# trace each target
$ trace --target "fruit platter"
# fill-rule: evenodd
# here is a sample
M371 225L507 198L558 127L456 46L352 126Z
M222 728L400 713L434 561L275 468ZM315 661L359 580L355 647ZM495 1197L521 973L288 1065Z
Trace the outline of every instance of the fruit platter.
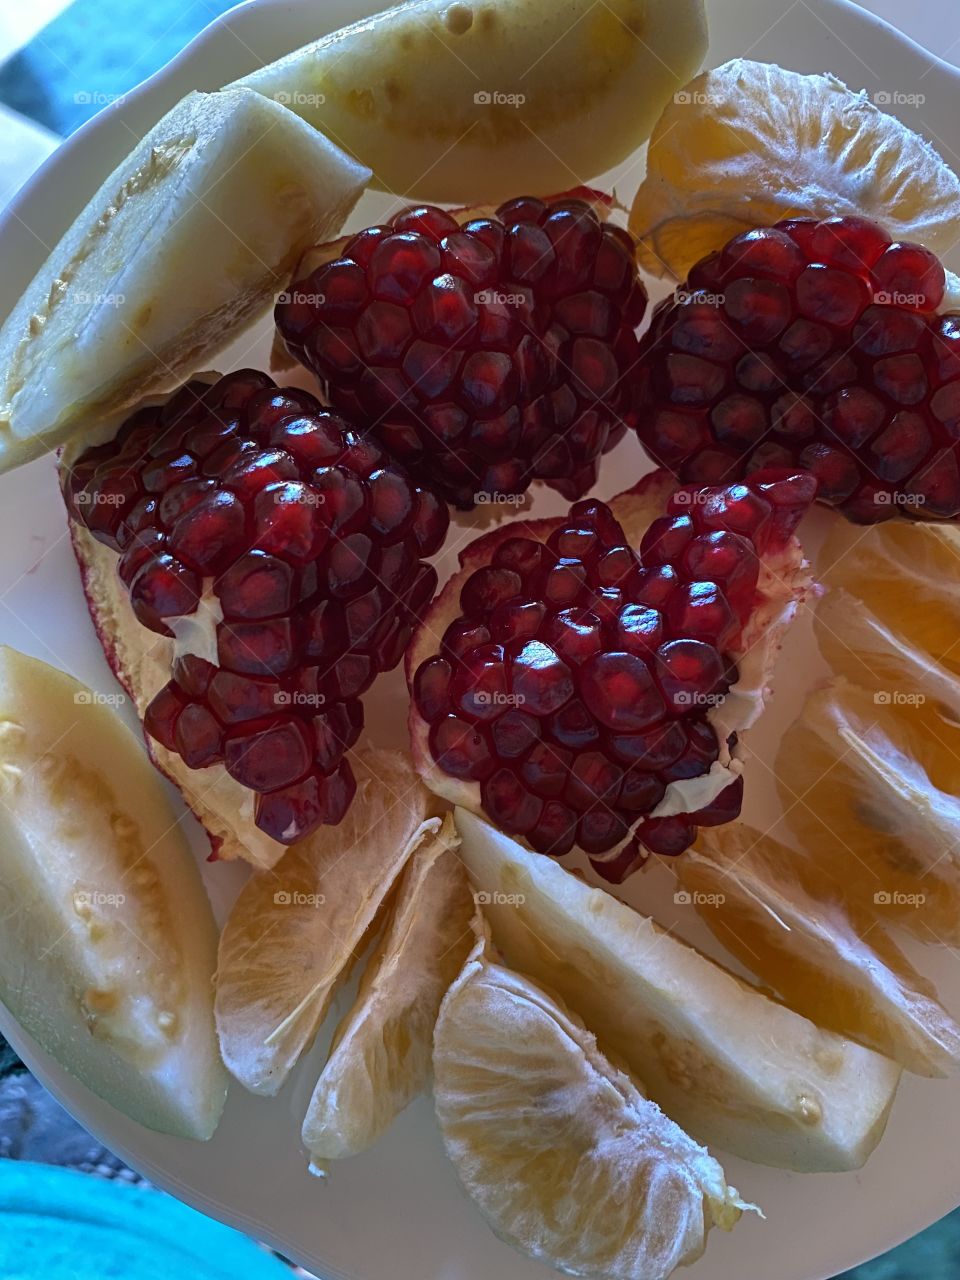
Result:
M692 0L411 0L395 5L253 2L219 20L159 76L93 122L50 161L0 224L9 275L0 297L0 791L0 1030L77 1117L156 1184L336 1280L520 1280L560 1273L602 1280L664 1280L682 1267L703 1280L825 1280L915 1232L960 1203L960 786L960 612L960 199L955 72L842 0L795 6Z

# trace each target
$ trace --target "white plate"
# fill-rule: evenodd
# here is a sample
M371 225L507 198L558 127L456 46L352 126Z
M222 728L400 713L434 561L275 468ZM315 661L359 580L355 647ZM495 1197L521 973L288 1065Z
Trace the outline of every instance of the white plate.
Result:
M259 1100L234 1087L222 1126L211 1144L193 1144L146 1132L94 1097L56 1066L0 1008L0 1028L38 1076L83 1124L150 1179L191 1204L272 1244L327 1280L526 1280L551 1274L495 1240L461 1192L442 1152L428 1099L415 1102L375 1150L338 1168L325 1184L309 1177L299 1142L300 1121L322 1060L319 1043L277 1100ZM822 1280L892 1247L960 1203L960 1082L929 1082L906 1078L880 1149L860 1174L804 1176L763 1169L720 1154L731 1182L765 1208L766 1220L748 1219L729 1237L713 1233L707 1254L688 1274L698 1280ZM0 314L6 311L72 218L132 142L181 96L193 88L216 88L267 60L383 6L377 0L263 0L241 6L211 26L172 64L66 142L21 194L0 225L4 272L0 288ZM708 0L712 34L710 66L737 55L769 59L803 72L831 70L852 85L877 93L926 95L922 107L892 107L935 142L955 166L960 145L959 74L854 5L838 0ZM50 458L0 479L0 639L65 668L104 692L117 692L90 625L69 546ZM793 634L780 671L791 672L753 745L756 755L746 817L772 819L777 812L766 769L779 732L798 709L805 688L816 675L808 626ZM663 877L640 875L629 885L629 898L708 949L717 949L672 901ZM397 674L381 682L368 700L369 726L379 742L396 741L406 698ZM635 444L624 443L607 462L599 492L608 496L646 469ZM915 959L938 981L955 1011L960 1011L960 976L951 953L926 950ZM244 875L237 867L204 865L205 880L221 916ZM269 326L264 324L253 346L248 334L236 350L237 362L268 366ZM354 222L358 226L381 220L383 199L367 195ZM636 163L617 180L621 196L630 195L641 174ZM560 510L560 503L537 496L536 513ZM813 516L806 534L816 539L823 517ZM461 543L469 531L461 525L450 544ZM198 857L205 844L195 828Z

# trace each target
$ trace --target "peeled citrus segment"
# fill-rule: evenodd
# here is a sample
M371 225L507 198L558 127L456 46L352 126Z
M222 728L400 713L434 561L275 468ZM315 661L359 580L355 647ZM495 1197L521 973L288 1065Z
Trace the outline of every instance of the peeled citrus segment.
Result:
M955 642L960 631L960 595L952 588L960 570L960 526L946 522L911 522L891 521L865 530L836 520L817 557L817 577L828 586L844 589L867 605L877 619L950 670L960 675L960 650Z
M440 827L440 819L428 817L431 802L403 754L372 750L356 758L359 791L344 821L292 847L275 873L254 875L242 890L225 925L220 940L215 1009L222 1054L229 1071L251 1092L275 1096L321 1025L334 994L397 878L416 848Z
M393 193L454 203L560 191L620 163L645 141L666 99L700 67L708 40L702 0L541 0L410 0L320 39L237 82L289 106L373 170L375 185Z
M925 942L960 942L960 802L948 788L960 747L960 729L941 720L935 732L922 707L913 707L911 715L878 699L876 694L840 678L808 699L800 717L784 735L774 768L788 824L823 876L841 886L846 900L884 920L894 920Z
M806 857L742 823L702 832L696 847L675 864L687 899L721 943L791 1008L820 1025L874 1049L922 1076L946 1076L960 1073L960 1027L941 1005L934 985L917 972L869 910L845 899L824 883Z
M63 443L72 433L189 374L270 306L306 247L337 232L367 183L369 173L290 111L248 90L233 89L212 94L192 93L169 112L110 175L55 248L0 330L0 470L8 469Z
M463 1184L497 1235L523 1252L569 1274L604 1280L662 1280L702 1255L710 1227L733 1228L747 1206L726 1182L720 1165L644 1096L638 1083L614 1067L599 1050L592 1033L530 980L489 961L479 945L443 1002L436 1033L434 1056L436 1110L445 1146Z
M459 972L474 941L471 920L475 909L464 870L457 854L459 840L451 815L447 815L439 832L415 850L399 880L383 937L363 976L356 1002L336 1030L331 1053L312 1096L302 1130L303 1142L315 1163L352 1156L372 1146L407 1104L419 1093L429 1079L433 1032L443 996Z
M145 1127L184 1137L208 1140L217 1126L228 1089L214 1030L211 982L216 960L216 926L197 868L160 780L138 742L112 709L72 677L4 646L0 650L0 868L5 904L0 940L0 998L18 1021L63 1067L101 1097Z
M640 264L650 273L685 278L690 267L739 232L792 216L861 215L878 220L896 238L919 242L941 254L957 241L960 180L927 140L875 106L863 92L854 93L833 75L802 75L775 65L737 58L696 78L667 104L650 137L646 176L636 195L630 217L630 229L638 239Z
M533 854L472 815L458 810L455 818L462 837L461 853L476 891L485 896L484 914L507 961L550 987L644 1083L651 1098L697 1140L760 1163L808 1172L853 1169L862 1165L882 1135L900 1075L899 1067L870 1050L822 1029L765 996L605 892L594 889L545 856Z
M815 633L821 652L835 672L873 690L879 704L903 710L904 714L915 715L917 707L928 704L955 722L960 722L960 675L930 656L909 637L881 620L863 601L838 588L828 592L818 603L813 615Z

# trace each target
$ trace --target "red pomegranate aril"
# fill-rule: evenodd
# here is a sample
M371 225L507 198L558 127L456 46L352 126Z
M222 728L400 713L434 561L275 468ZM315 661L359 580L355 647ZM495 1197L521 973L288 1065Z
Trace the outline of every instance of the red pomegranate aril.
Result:
M677 298L688 296L703 279L716 296L708 300L706 287L691 308L678 301L660 305L630 378L641 438L651 456L685 480L706 483L737 481L766 465L810 469L820 482L820 498L856 522L871 523L896 516L942 520L953 505L953 464L944 461L944 451L960 451L960 394L957 415L935 411L952 394L946 389L960 373L960 328L954 317L935 314L944 299L945 272L937 257L923 246L893 242L881 226L866 219L844 216L823 220L790 220L734 238L723 251L724 279L718 281L716 254L695 267ZM722 318L737 319L737 299L750 298L751 325L773 305L769 296L757 294L759 268L748 262L745 245L774 246L785 234L804 263L796 277L780 276L793 314L781 333L753 328L749 354L736 356L723 348ZM931 505L922 502L925 468L934 468L943 500ZM929 423L926 438L911 418L898 416L912 407Z
M557 858L565 856L575 845L577 834L577 815L572 809L556 800L549 800L544 805L537 822L527 835L528 842L537 852Z
M616 798L616 803L618 807L631 813L649 813L659 804L665 794L666 782L638 765L633 765L623 776L619 792Z
M253 619L276 617L286 613L295 605L297 584L295 569L288 563L257 548L246 553L233 563L213 585L226 618Z
M627 837L629 828L625 820L615 811L604 806L587 812L579 821L577 831L577 840L580 847L588 854L601 853L620 843Z
M254 539L256 547L296 564L305 564L320 552L330 533L321 514L320 495L315 488L300 481L269 484L255 496L253 505Z
M690 816L697 826L711 826L722 825L735 820L741 813L744 783L742 774L738 779L723 789L711 803L696 811Z
M223 759L221 726L207 708L200 703L189 703L178 716L174 736L174 748L190 768L199 769L211 766Z
M574 684L570 669L550 646L542 641L533 639L525 642L509 654L508 663L510 690L515 702L532 716L547 716L556 711L573 696Z
M449 715L433 724L429 738L431 752L438 765L451 776L480 781L496 767L496 759L492 753L485 732L480 725L466 721L454 715Z
M471 720L482 721L491 721L503 712L508 703L507 675L504 663L504 651L500 645L487 645L468 652L454 669L450 685L450 705L459 714Z
M680 713L710 706L710 700L722 685L725 673L725 666L720 654L714 646L698 639L681 638L669 641L657 650L656 665L658 683L671 709Z
M687 736L682 723L676 720L670 720L639 733L610 735L609 742L613 756L624 764L635 765L644 770L652 772L666 768L684 751L687 745Z
M177 721L188 701L184 694L171 684L167 684L152 699L144 714L144 726L147 733L164 747L172 751L176 751L176 739L175 734Z
M603 646L602 624L600 618L589 610L573 608L560 610L552 615L547 622L543 638L556 652L564 663L578 666L600 651ZM537 605L538 609L545 613L545 607Z
M602 724L619 733L643 729L663 718L665 705L646 663L634 653L612 651L599 654L589 660L581 670L580 686L582 694L593 713Z
M556 712L545 720L545 728L551 739L562 747L575 751L580 751L600 743L601 735L596 719L580 699L574 698L569 701Z
M166 536L157 528L146 528L131 536L127 542L118 564L118 574L122 582L129 588L140 570L148 561L152 561L163 553L166 547Z
M687 742L684 749L675 761L659 771L660 778L666 783L700 776L707 772L714 761L718 758L720 747L714 730L705 720L695 721L687 727Z
M245 515L241 500L227 488L204 496L172 525L169 537L170 551L182 562L202 576L207 576L218 572L237 555L247 542Z
M775 228L759 228L736 236L724 247L720 259L720 271L725 275L735 268L740 275L760 275L788 283L794 281L805 265L803 256L796 244L786 233Z
M678 856L689 848L696 838L696 828L685 814L668 817L651 819L641 823L637 830L637 838L652 853L668 857Z
M712 581L699 581L683 585L670 601L667 611L667 620L673 633L708 641L722 650L730 646L739 629L739 622L720 586Z
M225 622L219 626L217 635L219 664L229 670L248 675L278 675L293 669L300 654L295 625L290 616L270 620L234 621Z
M890 245L873 265L872 278L878 302L897 305L920 312L935 312L942 302L945 289L945 273L941 262L931 251L920 245L897 242Z
M611 632L611 640L616 648L645 658L653 654L664 639L664 618L658 611L644 604L627 604L620 610Z
M396 214L391 228L373 228L349 241L333 270L365 277L370 296L358 291L348 312L316 273L306 272L276 308L277 323L292 355L315 369L337 407L374 417L376 434L407 461L420 477L464 509L473 506L481 492L517 493L539 476L574 497L595 481L597 456L614 442L629 409L623 375L636 357L635 329L647 305L627 232L603 225L591 202L522 198L505 204L495 218L465 219L462 226L450 212L422 205ZM538 398L564 396L573 402L552 420L542 417L535 433L520 430ZM475 474L464 473L461 445L468 440L471 457L490 464ZM574 459L557 464L564 445L573 446ZM577 434L565 440L564 433L578 419ZM358 355L367 369L356 378ZM313 306L302 303L313 292Z
M289 787L257 795L255 806L255 824L270 837L284 844L292 844L308 835L321 823L335 825L342 821L355 795L356 783L348 762L343 761L337 770L328 776L313 774Z
M258 792L269 791L288 786L304 776L310 768L313 753L311 741L300 720L291 718L255 731L243 730L231 732L224 745L224 763L229 774L242 785Z
M526 789L514 773L502 767L481 782L481 793L484 810L499 827L509 834L523 834L533 829L542 814L543 802L535 795Z
M540 601L511 601L497 606L490 618L490 635L496 643L505 645L512 641L526 639L536 635L544 618L546 608Z
M242 675L228 670L217 669L210 682L206 697L211 710L225 728L250 721L263 719L277 715L290 705L290 695L273 679Z
M511 709L506 711L495 720L490 731L494 749L499 758L507 760L523 758L540 737L541 730L538 721L531 715L519 710Z
M166 635L167 631L162 619L191 614L196 610L201 592L201 581L195 573L167 554L160 554L150 560L140 568L130 585L130 600L138 619L151 629Z

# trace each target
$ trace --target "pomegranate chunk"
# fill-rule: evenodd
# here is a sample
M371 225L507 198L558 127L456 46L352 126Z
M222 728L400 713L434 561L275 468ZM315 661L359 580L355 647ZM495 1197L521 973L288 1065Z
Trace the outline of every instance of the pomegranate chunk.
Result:
M473 218L423 206L400 211L389 228L369 228L342 245L339 257L303 274L276 308L277 327L291 355L318 374L333 405L373 423L379 438L428 486L464 510L497 494L522 494L534 479L542 479L571 500L586 492L596 480L598 457L616 443L630 419L624 377L638 355L634 330L645 312L646 295L637 273L633 242L625 231L602 223L592 202L566 196L547 201L523 197L501 206L494 218Z
M740 234L694 267L683 289L657 307L632 375L632 407L641 441L653 459L689 483L727 484L768 466L804 467L817 475L820 499L857 523L875 523L899 515L915 519L954 519L960 516L960 364L957 359L958 316L937 314L945 293L945 271L936 256L918 244L893 243L882 227L861 217L836 217L822 221L795 219Z
M691 845L698 827L728 821L739 813L743 780L730 780L709 802L692 812L675 813L685 782L708 774L722 752L710 713L737 677L733 657L755 605L762 555L783 548L816 495L816 480L804 471L767 470L740 484L678 489L634 552L612 511L597 501L581 501L540 540L527 525L524 537L489 537L489 553L459 585L459 616L450 623L435 652L410 673L412 699L426 730L429 753L444 774L479 786L480 805L493 822L543 853L561 857L578 845L602 876L617 883L653 854L675 856ZM669 809L657 814L671 787Z
M340 822L356 790L347 755L363 727L361 696L379 672L396 665L436 586L436 571L421 560L440 549L450 517L443 500L417 484L382 449L302 390L277 388L265 374L242 370L211 385L190 382L162 406L138 411L123 425L112 443L87 450L65 476L65 497L71 516L119 555L118 571L139 621L166 636L172 620L218 603L222 618L216 626L218 665L190 655L175 662L172 677L145 711L145 730L193 769L222 765L237 782L255 793L255 822L268 836L286 844L301 839L322 823ZM391 252L415 285L403 234ZM465 741L458 750L479 767L477 746ZM345 283L337 305L348 305L352 295ZM457 755L456 735L448 732L449 750Z

